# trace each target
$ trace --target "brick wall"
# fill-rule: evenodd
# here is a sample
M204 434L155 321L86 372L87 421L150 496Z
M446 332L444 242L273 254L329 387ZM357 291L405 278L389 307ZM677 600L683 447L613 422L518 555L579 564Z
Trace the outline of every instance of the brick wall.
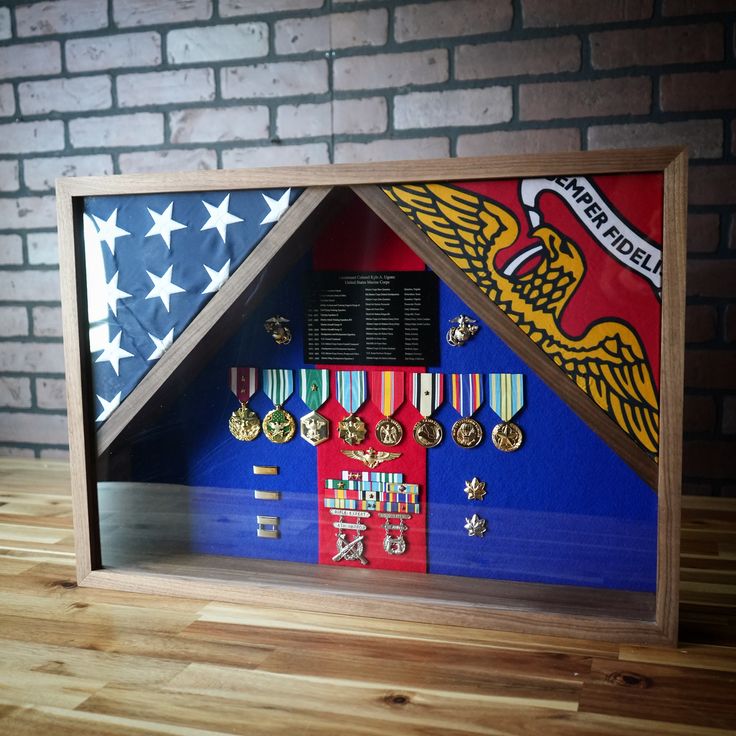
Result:
M476 155L687 143L691 152L685 442L686 492L736 496L736 120L736 64L734 60L736 0L636 0L597 2L586 0L137 0L60 0L0 5L0 454L60 456L66 446L53 183L56 176Z

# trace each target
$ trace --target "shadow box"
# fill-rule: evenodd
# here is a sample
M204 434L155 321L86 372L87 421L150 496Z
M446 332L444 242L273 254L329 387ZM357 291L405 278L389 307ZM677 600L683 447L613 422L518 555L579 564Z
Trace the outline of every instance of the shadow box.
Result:
M677 628L686 186L686 155L680 148L630 151L61 179L57 184L65 348L78 581L81 585L418 622L634 642L675 642Z

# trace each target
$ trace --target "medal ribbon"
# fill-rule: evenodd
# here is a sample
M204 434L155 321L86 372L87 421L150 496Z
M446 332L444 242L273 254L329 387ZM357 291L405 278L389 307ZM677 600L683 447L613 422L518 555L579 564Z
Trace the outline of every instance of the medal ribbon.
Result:
M291 369L264 369L262 373L263 389L265 393L275 406L281 406L290 397L293 392L293 374Z
M318 409L326 402L329 397L329 371L326 369L300 369L300 397L307 407L314 411Z
M471 373L469 374L451 374L452 395L451 399L452 405L459 413L463 417L471 417L475 411L479 409L483 402L483 386L480 373Z
M490 373L489 378L489 403L494 412L505 422L510 421L524 406L523 374L499 373Z
M433 373L412 373L412 404L419 412L423 417L428 418L444 402L444 378L443 374Z
M404 390L405 382L404 373L395 371L371 371L370 376L370 398L384 416L389 417L399 408L404 401L405 394Z
M259 385L259 380L258 369L251 367L232 367L230 370L230 386L232 391L244 406L252 396L258 391Z
M366 400L366 371L336 371L336 397L338 401L349 414L353 414Z

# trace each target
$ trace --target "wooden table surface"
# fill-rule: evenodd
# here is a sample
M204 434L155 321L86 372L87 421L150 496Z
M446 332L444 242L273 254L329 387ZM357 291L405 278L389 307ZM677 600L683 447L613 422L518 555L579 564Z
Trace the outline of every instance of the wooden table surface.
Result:
M0 459L0 732L3 736L67 734L77 736L173 734L461 734L676 734L684 736L736 733L736 500L687 497L683 505L681 634L678 649L603 644L581 640L534 637L457 627L382 622L375 619L260 609L207 601L157 597L75 587L68 468L63 462Z

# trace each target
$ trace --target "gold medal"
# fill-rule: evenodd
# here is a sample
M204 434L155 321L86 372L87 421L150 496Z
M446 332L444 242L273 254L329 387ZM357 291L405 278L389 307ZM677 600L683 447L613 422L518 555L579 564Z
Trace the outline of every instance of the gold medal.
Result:
M513 452L521 447L523 440L523 434L519 426L512 422L501 422L493 428L491 437L494 445L497 449L506 452Z
M390 446L394 446L400 443L403 437L403 429L400 423L391 417L387 416L380 420L375 427L376 437L383 445Z
M233 412L229 421L229 429L232 435L237 439L243 441L252 441L258 436L261 430L261 424L259 416L245 404L242 404L240 408Z
M270 441L278 444L282 444L288 442L294 437L296 430L296 423L294 417L280 406L278 405L266 414L263 420L262 426L264 434Z
M367 433L367 427L364 421L356 415L350 414L338 423L338 436L348 444L353 445L357 445L364 441Z
M441 425L435 420L430 417L425 417L415 424L413 431L413 437L418 444L426 448L432 448L438 446L441 442L443 438L443 430Z
M312 446L316 446L326 441L329 437L329 421L314 410L300 419L300 436Z
M465 417L456 421L453 426L451 432L453 440L461 447L466 448L473 448L478 446L482 440L483 436L483 430L481 425L471 417Z

